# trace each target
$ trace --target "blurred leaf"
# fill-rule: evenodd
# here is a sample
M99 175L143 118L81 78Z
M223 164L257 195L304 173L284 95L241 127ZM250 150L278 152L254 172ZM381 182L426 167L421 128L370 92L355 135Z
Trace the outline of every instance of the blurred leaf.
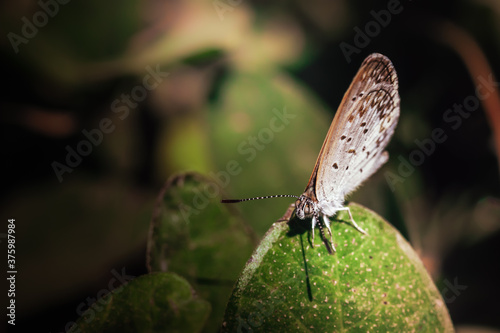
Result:
M227 15L222 21L213 6L212 2L200 1L191 2L181 1L179 2L167 2L160 4L153 4L161 7L162 15L154 25L137 34L131 42L130 48L120 57L107 62L96 63L88 67L89 77L99 77L127 73L142 73L145 66L152 66L159 64L170 66L185 61L189 62L193 60L209 56L215 56L233 52L243 45L252 33L251 26L252 12L244 5L238 6L238 9Z
M104 60L121 55L125 51L130 39L141 26L141 4L140 0L112 1L104 2L93 0L82 2L72 2L65 5L59 5L59 10L46 27L40 28L40 34L47 38L43 40L56 45L62 44L69 53L65 54L77 59L85 61L96 60ZM50 45L45 45L44 49L50 51ZM44 47L41 42L38 47ZM89 13L83 16L82 13Z
M210 169L211 164L210 161L209 147L204 129L206 126L206 122L198 116L188 116L179 117L171 117L168 122L163 123L156 156L158 156L157 166L161 177L165 179L172 174L186 170L203 173Z
M332 232L337 251L334 255L329 255L324 245L319 241L320 235L316 234L316 245L311 247L307 237L311 222L294 219L287 223L275 223L252 256L237 283L227 309L223 326L223 332L232 332L237 330L274 332L279 331L385 331L414 331L453 332L453 327L444 302L417 255L398 231L374 213L356 204L349 205L354 218L370 235L362 235L347 223L332 223ZM347 213L342 211L338 217L338 221L349 221Z
M80 318L70 332L100 332L200 332L210 312L210 304L196 296L188 282L177 275L170 273L155 273L139 277L102 298L92 305Z
M166 33L160 35L158 40L142 49L135 49L140 52L134 56L139 60L133 61L132 53L128 59L136 63L138 61L147 64L158 62L170 62L177 61L184 58L189 58L201 51L211 50L211 51L220 49L229 51L244 43L242 37L249 33L251 28L251 13L246 6L238 7L238 10L233 12L222 22L214 9L212 2L198 1L194 2L181 2L174 4L175 13L170 13L174 15L169 22L170 26L170 30Z
M228 75L218 100L209 111L210 137L216 164L216 172L229 172L231 162L239 166L230 176L227 186L232 197L249 197L276 194L291 194L300 195L304 190L332 118L318 100L290 77L277 71L247 72L237 71ZM276 199L243 203L238 206L247 221L252 221L252 225L259 234L263 234L269 227L268 220L278 218L289 202L284 199Z
M211 303L213 311L204 331L215 331L221 325L224 311L233 286L244 265L254 248L254 240L252 232L241 220L228 213L227 207L220 203L220 189L215 182L194 173L172 176L159 195L154 215L151 223L150 236L148 242L148 264L150 271L168 271L178 273L190 281L200 296L207 300Z
M132 36L137 32L141 24L140 9L140 1L134 0L105 2L97 1L73 2L62 4L56 2L46 3L43 8L38 4L29 10L34 12L18 13L19 18L11 23L12 32L23 37L23 28L26 24L20 17L24 17L32 24L35 16L42 17L49 7L50 11L45 24L32 25L36 30L26 41L16 46L14 50L18 49L17 57L26 63L50 81L58 82L64 85L76 86L86 83L84 79L90 74L93 80L100 73L92 73L84 64L96 61L102 62L122 56L126 49Z

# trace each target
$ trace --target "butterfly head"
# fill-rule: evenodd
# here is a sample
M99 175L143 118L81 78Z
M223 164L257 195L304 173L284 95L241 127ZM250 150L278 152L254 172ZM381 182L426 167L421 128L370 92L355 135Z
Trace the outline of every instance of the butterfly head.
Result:
M317 212L317 202L312 199L308 196L304 194L297 199L295 203L296 209L296 214L300 219L304 219L313 215Z

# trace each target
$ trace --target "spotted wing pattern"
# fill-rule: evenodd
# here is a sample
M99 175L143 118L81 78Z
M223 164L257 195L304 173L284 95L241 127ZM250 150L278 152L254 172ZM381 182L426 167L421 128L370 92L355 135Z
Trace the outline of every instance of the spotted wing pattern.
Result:
M354 190L382 166L388 159L388 155L385 149L394 132L400 114L400 100L398 92L398 81L396 72L390 60L381 54L372 54L364 61L343 98L325 139L309 182L308 187L314 186L316 196L319 201L343 203L345 196Z

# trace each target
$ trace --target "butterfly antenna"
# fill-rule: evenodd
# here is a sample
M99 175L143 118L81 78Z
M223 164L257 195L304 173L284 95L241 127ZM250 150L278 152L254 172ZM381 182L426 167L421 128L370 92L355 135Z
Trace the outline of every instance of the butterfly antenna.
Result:
M265 196L257 197L242 199L227 199L221 200L221 203L236 203L246 201L257 200L261 199L276 198L290 197L299 198L298 196L294 195L272 195L268 196Z

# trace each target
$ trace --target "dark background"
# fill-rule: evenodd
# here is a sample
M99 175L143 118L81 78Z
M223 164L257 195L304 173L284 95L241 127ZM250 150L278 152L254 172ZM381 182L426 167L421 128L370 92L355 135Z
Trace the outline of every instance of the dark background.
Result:
M23 25L44 10L37 1L1 2L1 33L0 63L3 82L0 92L0 125L2 165L0 199L2 221L16 217L18 330L35 323L40 331L62 332L66 323L77 319L77 306L106 287L116 269L137 276L145 273L145 244L155 196L168 176L180 171L218 172L237 150L221 119L226 119L221 110L232 112L244 138L260 129L244 127L276 107L314 114L316 120L302 124L304 131L285 134L289 138L270 142L249 168L255 173L239 177L224 190L234 197L273 194L301 194L330 121L344 93L364 58L374 51L388 55L398 72L401 100L401 117L389 149L390 163L352 197L383 215L411 241L445 297L454 325L500 328L499 306L500 194L498 153L500 124L497 85L491 86L491 94L458 124L445 119L446 112L473 95L482 78L499 78L500 7L495 0L457 1L257 1L225 2L227 11L219 12L211 1L75 1L51 7L51 13L32 36L13 48L12 33L23 38ZM53 161L64 163L68 146L75 148L85 139L82 130L97 129L102 118L111 118L115 128L60 181L53 170ZM143 83L148 67L170 73L121 121L113 110L113 102ZM401 158L408 161L421 142L430 139L435 128L442 128L448 139L436 145L411 174L391 190L385 178L386 172L398 173ZM263 201L241 208L250 221L262 213L269 222L279 217L287 206ZM398 12L390 15L390 21L361 44L359 32L375 21L374 12L387 11L389 4L399 3ZM311 149L305 158L285 153L302 142ZM253 225L258 235L263 235L269 226L268 222ZM347 58L340 45L348 44L358 49ZM280 153L286 154L294 163L279 164ZM300 96L300 110L290 95ZM319 128L314 127L317 119L324 119ZM449 283L461 286L452 291Z

